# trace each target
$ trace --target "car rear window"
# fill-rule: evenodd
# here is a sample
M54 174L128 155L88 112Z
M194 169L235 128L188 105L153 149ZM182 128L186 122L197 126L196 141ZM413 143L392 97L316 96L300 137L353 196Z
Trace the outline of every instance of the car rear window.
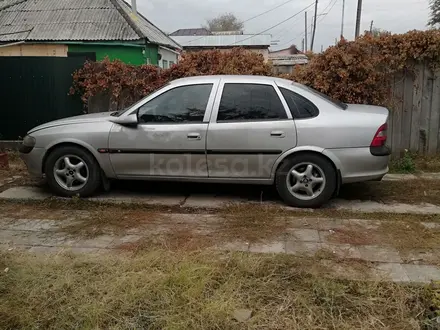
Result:
M336 100L323 93L316 90L308 86L300 84L293 82L292 84L296 86L314 94L322 98L340 108L343 110L346 110L348 106L348 105L338 100Z

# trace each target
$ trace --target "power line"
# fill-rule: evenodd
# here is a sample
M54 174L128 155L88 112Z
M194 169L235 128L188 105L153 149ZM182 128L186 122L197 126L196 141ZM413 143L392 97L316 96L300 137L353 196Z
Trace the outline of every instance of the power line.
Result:
M277 9L291 2L296 1L294 0L289 0L275 7L257 15L250 18L242 22L243 23L245 23L249 21L264 15Z
M279 31L278 32L274 37L273 35L273 39L277 39L277 38L282 36L284 35L286 31L291 31L292 28L290 27L288 27L283 29ZM297 17L299 18L292 20L291 24L294 24L292 23L296 22L301 19L301 17Z
M248 22L254 19L262 16L279 8L285 5L294 1L296 0L288 0L281 4L263 12L259 14L249 18L244 21L242 21L243 24ZM188 43L199 40L204 38L206 36L202 36L202 37L192 40L188 41Z
M324 20L324 19L330 12L333 8L338 0L331 0L327 6L322 12L322 13L317 16L324 16L317 22L320 23ZM302 32L298 34L293 38L287 42L284 43L279 46L283 46L290 43L299 37L305 35L305 32ZM328 7L330 9L326 12L325 12Z
M330 12L333 8L338 0L335 0L329 10L325 13L321 14L322 16L318 23L321 23Z
M290 28L289 28L281 30L275 37L272 38L276 39L284 34L285 31L290 31ZM325 12L330 6L334 0L331 0L329 2L322 12L317 16L322 16ZM298 21L301 17L297 18L299 19L293 20L293 22L291 23ZM304 35L304 32L301 33L296 36ZM332 8L334 6L334 2L333 4ZM322 20L318 22L319 24ZM294 39L290 40L293 41ZM336 1L338 0L335 0Z
M249 37L238 41L229 45L231 46L241 42L245 41L262 34L271 30L276 27L277 27L293 18L297 16L311 7L314 6L315 2L311 3L311 4L300 11L284 20L269 28L260 32Z

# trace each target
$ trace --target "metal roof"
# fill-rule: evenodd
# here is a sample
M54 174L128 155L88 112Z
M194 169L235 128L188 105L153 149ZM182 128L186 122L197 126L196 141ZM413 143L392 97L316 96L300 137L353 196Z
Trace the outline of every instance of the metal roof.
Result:
M25 0L0 0L0 10L3 10L1 9L6 8L13 5L23 1Z
M271 35L211 35L207 36L196 37L192 36L171 36L174 40L184 47L221 47L242 46L247 47L254 46L260 46L269 47L271 44Z
M300 64L307 64L308 62L308 58L306 55L302 54L292 54L294 55L280 56L269 55L269 58L274 66L288 66Z
M147 19L141 14L138 12L136 16L132 15L131 6L123 0L116 0L120 5L124 11L128 14L134 23L141 31L144 37L148 39L149 41L153 43L170 47L177 49L181 49L181 46L168 36L156 26Z
M131 10L123 0L0 0L0 42L19 41L105 41L137 41L147 38L150 42L169 46L178 49L178 45L150 22L140 15L135 16L131 15ZM115 1L122 8L118 8L111 1Z
M212 33L208 30L204 28L192 28L190 29L180 29L170 34L169 36L195 36L212 35Z

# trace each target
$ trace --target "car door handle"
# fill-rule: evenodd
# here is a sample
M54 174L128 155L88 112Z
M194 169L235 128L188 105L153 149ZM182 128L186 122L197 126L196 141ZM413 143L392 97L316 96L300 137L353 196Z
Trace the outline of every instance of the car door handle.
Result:
M188 139L193 140L201 140L201 135L198 133L189 133L187 136Z
M271 133L271 137L282 138L284 138L286 136L284 132L282 131L272 131Z

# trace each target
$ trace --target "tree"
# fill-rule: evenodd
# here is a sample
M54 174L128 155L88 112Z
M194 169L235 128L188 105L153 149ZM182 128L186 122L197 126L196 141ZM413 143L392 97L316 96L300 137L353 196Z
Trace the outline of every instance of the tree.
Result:
M434 26L440 23L440 0L430 0L430 8L431 12L430 19L428 23L430 26Z
M207 25L203 27L209 30L214 32L223 31L240 31L243 29L244 25L234 14L230 13L225 13L215 18L209 19L207 21Z

